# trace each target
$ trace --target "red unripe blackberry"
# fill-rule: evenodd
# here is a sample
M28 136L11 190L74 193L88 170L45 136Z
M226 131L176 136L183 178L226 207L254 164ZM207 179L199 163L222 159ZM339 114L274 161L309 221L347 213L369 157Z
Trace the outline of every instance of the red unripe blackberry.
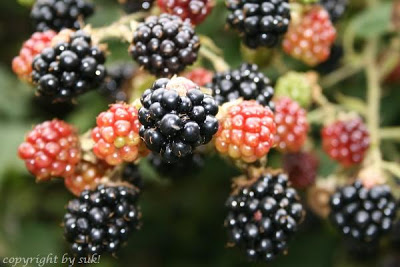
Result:
M118 250L128 239L132 232L136 230L139 226L139 220L141 216L137 203L139 192L137 188L127 185L125 186L99 185L96 189L83 191L78 198L69 201L63 223L65 239L71 244L72 251L75 256L84 257L106 253L115 254Z
M287 97L282 97L275 101L275 121L276 125L275 144L277 149L282 152L297 152L301 149L305 142L307 137L307 133L309 128L306 115L306 111L296 102Z
M75 172L71 175L65 177L64 181L66 188L78 197L82 191L95 189L102 181L107 170L110 170L110 166L105 163L100 161L95 164L87 161L83 161L75 168Z
M93 149L94 154L99 158L106 161L110 165L118 165L124 162L134 162L141 154L145 153L144 146L143 148L139 134L140 126L138 116L138 111L134 106L123 103L118 103L110 106L108 110L99 114L96 120L97 125L92 131L92 138L95 143Z
M396 216L397 206L389 185L376 185L371 188L366 188L359 180L353 184L338 189L332 196L330 201L331 211L330 217L334 225L340 230L342 234L346 236L364 243L376 243L382 235L390 231L394 220Z
M296 23L291 24L287 33L286 34L282 45L285 52L293 57L302 61L307 65L314 66L328 59L330 54L330 49L336 38L336 31L330 20L328 12L320 6L315 6L304 14L299 23L295 24Z
M182 21L180 17L164 13L159 16L153 16L147 17L145 21L139 24L134 34L132 44L130 47L130 52L133 58L139 65L158 77L170 77L183 71L185 67L192 64L196 61L200 45L200 39L196 34L190 22L186 20Z
M278 44L281 36L287 31L290 21L290 7L287 0L260 0L256 1L250 0L227 0L226 5L230 12L227 18L227 23L233 28L238 31L243 38L246 45L250 48L256 48L260 46L272 47Z
M266 261L269 262L281 254L286 254L288 251L288 242L295 233L303 219L305 212L295 189L288 186L288 179L286 174L278 174L264 173L254 183L249 186L243 187L229 197L226 203L228 214L225 220L225 226L228 230L231 243L245 251L250 260Z
M35 175L38 181L47 180L53 177L66 177L74 173L76 165L79 163L81 155L80 149L79 138L75 129L70 125L63 121L55 119L51 121L46 121L35 126L26 136L25 141L18 147L18 154L20 158L24 160L27 168L33 175Z
M27 81L31 81L32 65L33 60L35 56L41 53L43 49L51 46L51 42L54 36L56 36L56 32L51 30L43 32L37 32L33 33L29 40L25 41L22 47L18 56L13 59L12 64L12 69L17 75L20 79Z
M184 73L184 77L192 81L196 84L200 86L205 86L212 81L213 75L214 74L210 71L204 68L198 67L200 68L196 68L188 72Z
M182 20L189 19L193 25L197 25L204 21L204 19L208 16L212 9L214 5L214 0L157 0L157 3L161 10L164 12L172 14L179 16Z
M66 28L73 29L80 29L82 25L81 24L84 18L88 17L94 13L94 6L90 3L84 0L37 0L34 4L32 8L30 16L33 22L36 31L45 31L50 29L52 30L59 31Z
M270 149L274 143L274 135L276 132L276 125L274 121L274 115L270 108L262 106L255 101L239 101L237 102L227 103L222 106L221 116L219 120L220 124L219 129L214 140L217 151L234 159L241 160L248 163L254 162L266 156Z
M299 152L295 153L288 153L283 155L283 167L284 171L288 174L291 185L296 188L302 189L314 184L317 177L317 173L319 164L319 160L313 153L305 152Z
M325 152L333 159L337 161L346 167L361 163L364 158L365 153L368 149L370 144L369 133L366 126L359 117L343 121L337 121L334 123L323 128L321 133L322 137L322 146Z

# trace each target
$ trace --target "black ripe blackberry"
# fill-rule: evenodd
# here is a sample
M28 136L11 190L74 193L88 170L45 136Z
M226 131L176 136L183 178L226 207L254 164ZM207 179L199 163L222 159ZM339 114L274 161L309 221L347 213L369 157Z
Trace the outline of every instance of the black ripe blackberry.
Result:
M122 4L123 8L124 11L129 14L141 11L146 11L150 10L151 7L154 1L155 0L120 0L118 1Z
M86 256L108 252L112 254L116 252L121 245L127 240L131 232L138 228L140 215L136 202L138 197L139 191L133 187L121 186L114 187L110 186L100 185L94 190L82 192L79 198L74 199L69 202L67 207L67 211L64 217L64 232L66 240L71 243L73 253L77 256Z
M331 48L331 52L327 60L317 65L315 68L319 73L324 74L330 73L340 67L340 64L343 57L344 52L342 46L338 44L334 44Z
M212 96L203 93L196 84L185 78L179 77L170 79L162 78L157 80L153 85L151 89L147 89L142 95L141 100L143 107L139 109L139 120L142 125L140 130L140 134L146 145L150 150L156 153L160 153L165 162L172 163L191 154L196 147L205 144L209 142L218 129L218 121L215 117L218 111L218 106Z
M178 16L167 14L162 14L159 16L150 16L142 23L140 23L134 34L133 42L130 48L130 52L133 58L143 67L151 73L157 76L169 77L182 71L188 65L190 65L196 61L200 45L199 38L196 34L192 26L188 20L182 21Z
M304 216L304 210L299 201L299 197L295 189L288 187L288 178L286 174L272 174L266 173L261 176L250 186L239 189L239 192L229 197L226 203L228 210L228 214L225 220L225 225L228 229L230 240L234 245L246 251L248 258L252 260L271 261L279 254L287 252L289 240L296 231Z
M34 5L31 11L31 18L33 21L36 31L44 31L52 29L52 30L59 31L66 28L73 29L80 29L82 20L83 19L93 14L94 10L93 5L85 0L37 0Z
M379 240L382 235L390 231L396 212L397 206L390 189L387 185L377 185L369 189L363 186L361 182L358 181L353 184L339 189L332 195L330 203L331 208L331 212L330 216L333 223L345 236L366 243L373 243Z
M98 46L92 46L91 37L82 31L78 31L71 34L69 42L62 42L53 47L46 48L38 55L34 59L32 65L33 69L32 74L32 79L37 87L37 95L47 96L56 102L68 101L76 96L99 86L103 81L106 75L104 64L105 60L105 56Z
M211 83L205 86L212 89L214 97L218 105L235 100L241 97L246 100L255 100L262 105L267 106L274 110L274 106L271 100L274 94L274 90L268 77L265 76L262 72L258 71L258 65L243 63L236 69L215 74Z
M139 170L138 165L131 163L129 163L124 166L122 174L122 180L131 184L140 189L140 190L143 189L143 180L141 174Z
M246 45L250 48L256 48L260 46L272 47L277 45L281 36L287 32L290 21L290 7L287 0L227 0L226 4L231 13L227 16L227 22L233 29L237 30L242 37Z
M120 64L107 68L107 76L104 81L104 82L99 88L99 92L103 95L107 97L111 102L123 101L124 102L128 101L128 97L127 93L124 89L130 86L129 82L131 82L135 71L135 67L131 64Z
M346 8L348 4L348 0L320 0L320 4L327 10L330 16L332 22L336 22L337 21L342 17L346 10Z
M154 169L162 176L170 178L179 178L185 176L189 174L193 174L193 172L203 167L204 165L204 159L202 155L198 153L195 153L187 156L174 163L168 163L164 161L162 157L158 154L151 153L148 157L149 162Z

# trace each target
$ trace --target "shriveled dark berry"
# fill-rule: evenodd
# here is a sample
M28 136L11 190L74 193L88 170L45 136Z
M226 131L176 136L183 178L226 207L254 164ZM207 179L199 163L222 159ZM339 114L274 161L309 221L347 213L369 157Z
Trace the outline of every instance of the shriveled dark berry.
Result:
M347 0L319 0L320 3L328 12L333 23L337 21L342 17L345 12L349 1Z
M124 91L125 87L130 88L130 84L129 83L132 79L135 72L135 67L131 64L119 64L111 67L107 69L107 75L105 79L103 84L99 88L99 92L110 100L112 103L120 101L124 102L128 101L128 97L127 92Z
M128 182L141 190L143 187L143 180L139 170L138 165L131 163L125 165L122 174L122 179L127 182Z
M132 13L143 11L147 11L151 8L154 1L155 0L121 0L123 1L119 1L122 5L124 11L129 14Z

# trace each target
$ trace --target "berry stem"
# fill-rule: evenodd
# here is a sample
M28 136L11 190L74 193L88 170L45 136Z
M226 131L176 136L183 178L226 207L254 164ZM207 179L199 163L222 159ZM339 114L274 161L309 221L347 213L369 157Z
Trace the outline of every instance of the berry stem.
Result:
M379 130L380 135L380 139L383 140L391 140L400 141L400 127L384 127Z
M225 71L229 69L229 65L225 62L223 58L219 56L215 53L208 47L204 45L200 48L200 52L199 50L200 55L208 60L212 63L214 67L217 72L221 72Z
M350 65L347 65L347 64L340 68L327 75L322 79L321 80L321 86L325 88L331 87L344 80L356 74L362 70L363 66L363 63L362 65L360 61L359 63Z

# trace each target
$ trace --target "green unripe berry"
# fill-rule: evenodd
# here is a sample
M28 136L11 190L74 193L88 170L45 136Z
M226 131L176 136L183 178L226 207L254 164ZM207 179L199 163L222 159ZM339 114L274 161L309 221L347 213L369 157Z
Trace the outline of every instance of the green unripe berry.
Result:
M278 97L285 96L290 98L294 100L300 104L303 108L307 108L311 104L312 96L312 85L308 79L305 73L302 73L291 71L285 74L285 75L280 77L277 81L275 88L275 96Z

